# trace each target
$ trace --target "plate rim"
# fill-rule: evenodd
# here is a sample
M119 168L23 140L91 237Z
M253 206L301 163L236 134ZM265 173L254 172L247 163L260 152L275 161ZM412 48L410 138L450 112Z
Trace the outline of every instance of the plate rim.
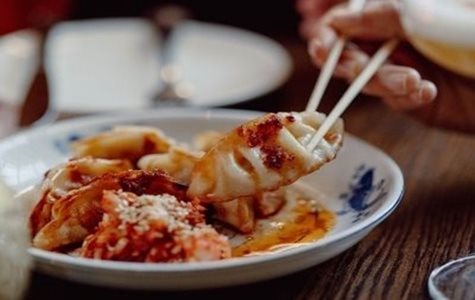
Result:
M206 104L202 104L191 102L188 107L200 108L222 107L247 102L266 95L276 90L285 84L289 79L294 69L294 61L288 49L274 39L262 33L249 30L249 29L213 22L205 22L197 20L190 20L184 25L188 26L194 23L206 26L211 26L215 28L235 32L240 35L245 35L247 40L252 39L253 41L259 40L259 46L263 45L272 51L276 61L278 61L282 69L281 73L266 84L262 84L254 93L243 93L215 101ZM147 26L151 25L147 19L135 17L114 17L112 18L95 18L84 20L71 20L59 22L52 30L55 36L58 35L70 30L71 25L80 24L89 24L99 26L110 26L115 23L120 22L141 24ZM98 112L105 113L110 113L123 112L131 109L130 107L108 110L100 109L102 110L80 109L76 108L72 109L56 103L54 109L65 113L76 114L85 114ZM146 109L149 107L140 105L134 109ZM47 41L47 46L52 44Z
M388 193L388 200L369 217L357 225L344 230L331 236L308 245L304 245L281 252L263 256L254 256L235 258L220 261L202 262L193 262L181 264L159 263L151 264L128 262L105 261L74 257L64 254L31 248L27 251L39 262L46 261L51 264L66 264L75 268L88 269L101 272L113 272L117 271L134 273L139 272L152 274L157 273L193 272L212 271L268 263L295 256L303 255L323 247L327 247L346 239L366 230L370 230L379 224L389 216L401 202L404 192L404 181L402 173L399 167L391 157L383 151L376 147L349 133L345 133L346 137L352 140L358 144L378 153L385 161L394 178L394 183ZM29 129L0 141L0 151L10 144L26 139L31 135L43 130L54 131L67 131L82 124L94 126L104 123L137 120L149 120L153 118L181 118L189 116L200 118L218 117L228 119L247 119L264 114L262 112L234 109L173 108L139 111L127 113L115 113L82 117L58 122L52 125Z

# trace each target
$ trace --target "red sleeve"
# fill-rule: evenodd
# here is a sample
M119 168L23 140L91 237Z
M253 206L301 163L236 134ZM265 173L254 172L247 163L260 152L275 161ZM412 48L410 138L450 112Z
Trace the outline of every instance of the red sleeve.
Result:
M63 18L68 14L70 7L70 0L2 0L0 3L0 34L5 34L17 30L25 28L38 26L43 24L52 22Z

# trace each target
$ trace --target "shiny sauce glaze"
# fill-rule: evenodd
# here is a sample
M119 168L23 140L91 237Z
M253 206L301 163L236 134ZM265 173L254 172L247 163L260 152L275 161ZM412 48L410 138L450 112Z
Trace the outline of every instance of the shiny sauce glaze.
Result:
M275 215L265 219L261 219L257 221L253 234L243 235L238 234L232 235L228 234L233 248L232 253L233 257L237 257L258 254L265 254L274 251L283 247L291 247L310 242L315 241L325 236L333 227L336 221L335 214L321 206L315 198L315 193L310 193L297 185L288 188L285 194L286 200L285 206Z

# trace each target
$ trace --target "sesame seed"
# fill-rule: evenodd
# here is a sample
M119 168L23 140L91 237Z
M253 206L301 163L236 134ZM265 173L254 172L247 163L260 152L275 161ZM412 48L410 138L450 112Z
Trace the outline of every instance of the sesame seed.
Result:
M181 246L177 245L176 245L171 249L171 253L175 255L179 253L181 250Z
M270 226L279 230L283 229L285 224L282 222L272 221L274 222L270 222Z
M193 213L195 209L191 203L179 200L174 196L168 194L156 195L147 195L137 196L133 194L124 192L118 192L114 194L121 201L115 201L116 205L116 210L120 224L117 229L124 231L130 227L138 233L144 233L149 231L151 222L159 222L163 224L167 231L163 232L155 232L154 237L159 239L164 237L164 233L167 232L180 238L184 238L195 235L199 235L209 230L209 225L203 224L190 224L189 218ZM174 242L169 245L164 246L170 248L175 247ZM175 251L179 252L181 249Z

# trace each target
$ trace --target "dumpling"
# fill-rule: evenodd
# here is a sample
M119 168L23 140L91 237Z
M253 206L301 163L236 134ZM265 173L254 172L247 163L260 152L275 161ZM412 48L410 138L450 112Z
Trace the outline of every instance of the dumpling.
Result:
M193 152L185 148L177 146L171 146L166 153L146 155L139 160L137 164L140 169L148 171L160 170L165 172L175 179L184 184L189 184L192 170L195 164L201 158L202 153Z
M335 123L315 149L309 153L305 147L325 118L324 114L316 112L289 113L282 112L280 113L271 113L259 118L248 122L236 128L223 138L213 147L196 163L192 173L188 194L193 197L200 197L203 201L214 202L226 201L245 196L255 195L261 192L275 190L281 187L292 183L301 177L318 169L326 163L334 159L342 144L343 136L343 124L341 120Z
M128 159L134 163L141 157L148 154L157 153L165 153L174 142L174 141L167 137L157 128L142 126L118 126L109 131L105 132L89 137L75 141L71 145L73 156L77 158L79 157L90 156L97 158L120 159Z
M129 170L117 173L109 173L95 178L87 185L72 191L65 196L54 202L51 209L51 220L40 229L33 238L33 246L43 249L50 250L54 250L64 246L80 242L89 234L93 232L102 218L103 212L100 203L104 191L110 190L117 191L133 192L138 195L147 194L154 195L166 193L183 199L186 198L186 186L184 186L172 181L170 177L161 172L147 172L139 170Z
M59 199L66 196L72 190L77 189L91 182L96 177L103 174L124 171L132 168L131 163L127 160L116 160L100 159L89 157L74 159L56 166L47 172L41 188L41 197L39 201L35 206L30 216L30 226L33 236L46 224L51 220L51 209L53 204Z

